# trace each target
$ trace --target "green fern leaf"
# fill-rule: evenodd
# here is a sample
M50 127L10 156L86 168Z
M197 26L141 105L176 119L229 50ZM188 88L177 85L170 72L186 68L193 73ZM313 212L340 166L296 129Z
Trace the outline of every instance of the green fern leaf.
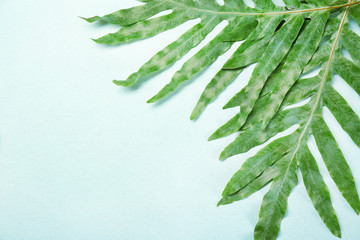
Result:
M247 197L271 183L270 189L264 196L254 234L256 240L267 240L276 239L280 229L281 222L286 212L288 198L298 181L298 168L301 172L307 192L314 206L324 223L335 236L341 237L341 229L327 188L314 157L307 146L308 138L312 135L332 179L345 199L358 215L360 211L360 202L353 175L343 154L323 117L323 107L327 107L356 145L360 147L360 118L341 95L334 89L331 83L334 74L340 75L354 91L360 95L360 37L349 28L350 16L360 25L360 1L344 0L283 0L285 7L280 7L268 0L252 0L256 7L250 7L241 0L224 0L224 5L220 6L215 0L143 0L144 4L130 9L125 9L100 17L84 18L90 23L99 21L122 26L118 31L93 40L101 44L121 44L147 38L176 27L192 19L200 19L200 23L191 28L175 41L156 54L137 71L124 80L113 80L118 86L132 86L166 69L195 47L223 20L229 21L227 26L212 40L192 57L184 63L182 67L164 87L147 102L152 103L160 100L179 88L184 82L193 80L197 74L204 70L238 41L244 41L205 88L191 115L191 119L198 118L202 112L247 66L257 63L248 84L241 89L223 108L239 107L239 112L212 135L210 141L235 133L239 136L219 155L221 160L246 152L266 142L278 134L296 125L295 131L268 144L244 162L240 170L234 174L225 188L218 206L229 204ZM318 75L308 78L302 78L302 74L312 71L317 67L321 67ZM164 10L172 10L171 13L158 17L151 18ZM288 108L304 99L308 100L304 105ZM343 56L342 52L344 48L348 50L351 60Z

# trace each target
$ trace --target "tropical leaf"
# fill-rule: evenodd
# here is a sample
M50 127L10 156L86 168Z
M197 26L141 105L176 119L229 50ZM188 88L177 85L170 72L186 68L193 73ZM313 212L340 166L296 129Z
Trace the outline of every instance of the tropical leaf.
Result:
M100 17L84 18L90 23L100 21L122 26L119 31L109 34L93 41L102 44L122 44L150 37L178 26L192 19L200 19L200 23L190 29L175 41L156 54L137 71L124 80L113 80L118 86L131 86L166 69L196 46L223 20L229 21L225 29L187 61L166 85L147 102L155 102L167 96L185 82L195 79L196 74L204 70L220 56L229 50L235 42L244 41L205 88L191 115L191 119L197 118L201 113L247 66L257 63L248 84L235 95L223 108L239 107L239 112L212 135L210 141L235 133L239 136L220 154L220 161L245 152L266 142L271 138L295 125L297 129L292 133L271 142L243 163L240 170L234 174L225 188L218 205L229 204L247 197L271 182L271 187L264 197L254 235L255 239L276 239L283 218L286 212L288 198L293 188L297 185L299 167L308 194L314 206L324 223L335 236L341 237L341 229L327 188L314 157L307 146L309 136L313 135L320 153L331 177L343 196L356 213L360 213L360 201L351 170L337 142L324 120L322 109L326 106L356 145L360 147L360 118L341 95L334 89L331 83L334 74L340 75L353 90L360 95L360 37L349 28L350 16L360 25L360 1L342 0L283 0L285 6L280 7L268 0L253 0L255 7L249 7L243 0L224 0L222 7L214 0L143 0L144 4L130 9L125 9ZM317 68L321 68L316 76L303 79L302 75ZM166 10L173 10L168 15L151 18ZM351 56L351 60L342 55L342 49L347 49ZM288 107L307 98L305 103L297 107Z

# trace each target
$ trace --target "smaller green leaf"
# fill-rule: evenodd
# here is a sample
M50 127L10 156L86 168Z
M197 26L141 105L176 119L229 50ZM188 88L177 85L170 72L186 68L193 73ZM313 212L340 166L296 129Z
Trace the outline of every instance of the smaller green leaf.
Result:
M257 177L263 172L271 165L286 155L288 150L288 145L292 138L292 136L278 139L271 143L266 146L262 149L254 156L246 160L239 171L235 173L225 188L223 192L222 196L232 195L244 187Z
M262 39L263 38L270 35L271 36L273 35L276 29L283 20L288 18L282 16L267 16L269 17L264 17L260 19L257 26L253 32L248 36L247 41Z
M316 162L314 158L305 143L303 145L297 156L297 160L300 164L300 168L303 178L305 186L309 196L312 201L315 208L325 224L334 235L341 238L341 232L338 220L334 209L332 205L330 195L327 187L320 173Z
M223 54L231 47L233 43L229 42L225 42L221 41L223 35L227 32L232 30L234 25L236 25L236 22L231 22L225 29L197 53L186 62L179 71L176 72L170 82L163 87L157 94L147 101L149 103L153 103L166 96L171 92L177 89L179 85L186 81L190 80L196 74L203 70L216 60L219 56Z
M342 194L355 211L358 215L360 211L360 202L354 179L351 170L344 157L335 139L330 130L323 119L320 109L319 110L312 122L311 128L319 150L322 156L326 166L332 178L336 184Z
M255 68L253 72L248 85L244 88L230 100L226 107L233 107L240 106L240 113L233 118L214 133L209 139L212 140L226 136L239 130L243 125L245 123L248 116L251 112L264 85L270 75L281 62L287 53L303 25L304 19L301 15L295 15L276 33L270 42L265 52L257 66Z
M360 67L360 48L358 47L360 44L360 37L355 33L351 30L349 28L348 24L346 24L343 29L341 37L342 41L343 44L348 51L350 55L354 61L357 66Z
M354 63L344 57L336 57L333 59L333 63L332 65L334 69L334 71L342 77L360 96L360 80L359 82L360 76L360 68L354 64Z
M163 70L169 66L174 63L202 41L216 26L220 21L217 17L213 17L208 19L206 18L186 32L178 39L174 42L169 45L155 55L147 62L136 72L132 74L125 80L114 80L115 85L128 87L133 85L141 79L145 78L153 74Z
M249 196L263 188L266 185L272 180L278 176L279 172L279 166L283 165L281 163L287 159L283 158L279 160L273 165L268 168L259 176L237 192L231 195L224 196L220 201L219 201L217 206L226 205L243 199Z
M319 47L318 49L312 57L312 58L305 68L303 72L305 73L320 65L324 64L324 62L328 61L332 48L332 43L330 42L326 44Z
M245 121L248 115L251 111L261 91L263 86L272 72L276 69L289 50L293 42L296 38L303 24L304 20L302 16L293 16L274 36L257 66L255 68L251 77L248 85L244 88L229 101L225 106L225 108L240 106L240 116L238 122L239 127L241 127Z
M112 33L106 35L100 38L93 40L97 43L102 44L114 45L112 44L126 43L141 39L149 38L167 30L172 29L176 27L189 20L187 16L187 11L182 11L178 10L180 11L175 11L170 14L155 18L138 22L132 25L122 27L118 32Z
M258 61L259 59L263 54L266 48L266 47L271 39L272 35L268 35L270 36L265 37L260 40L253 42L255 41L246 41L240 45L240 47L235 52L229 59L224 66L223 69L229 70L242 68Z
M303 124L304 122L303 116L309 113L310 109L307 105L302 107L285 110L278 113L273 119L265 130L260 131L261 127L261 123L253 123L250 115L249 120L244 126L244 131L240 132L237 138L224 149L220 156L221 161L225 159L238 154L244 153L257 146L264 143L277 134L284 131L288 129L296 124Z
M323 73L324 72L320 72L320 74L316 76L309 78L303 79L299 79L293 86L285 98L282 104L282 107L284 107L292 105L297 103L300 101L305 99L309 97L313 94L318 91L321 82L321 78L320 77Z
M255 18L251 17L245 18L245 17L240 19L236 19L236 23L232 28L228 30L227 34L222 36L222 41L228 41L232 42L241 41L245 40L249 35L255 28L257 25L257 21L253 20Z
M233 117L226 123L217 130L210 136L208 140L210 141L218 139L229 135L238 131L239 131L241 126L239 126L238 121L240 114L237 114Z
M356 21L359 26L360 24L360 5L353 5L355 6L351 6L350 9L350 16Z
M352 109L339 93L333 89L331 85L326 84L324 93L323 98L324 102L334 116L345 131L347 132L354 142L354 143L360 147L360 118Z
M298 79L306 65L316 50L317 46L320 44L321 36L319 33L323 33L326 22L329 16L328 12L323 13L317 13L312 16L312 20L299 35L297 41L293 46L281 67L281 70L275 71L268 80L262 92L264 99L256 102L254 108L260 104L262 111L256 111L256 117L260 123L262 120L262 129L264 129L279 109L287 93ZM266 88L267 92L263 92Z
M255 228L254 236L254 240L275 240L279 232L281 222L286 212L287 206L287 201L292 189L296 186L298 182L296 168L297 170L297 163L294 159L289 157L281 168L280 174L274 179L270 189L266 194L263 199L259 215L259 220Z
M216 75L210 82L206 87L196 105L190 117L191 121L197 118L210 102L222 92L225 88L227 86L244 70L242 69L237 69L233 70L220 70Z
M169 6L167 5L165 0L160 1L154 1L147 4L142 5L127 9L123 9L110 14L106 15L102 17L97 16L89 18L82 18L90 23L98 21L103 21L111 24L125 26L133 24L151 17L162 11L169 9Z
M335 18L330 18L327 23L326 26L325 31L323 35L323 36L327 36L331 35L338 30L339 26L341 22L341 14Z
M196 119L204 109L214 98L220 94L223 89L243 71L243 67L247 66L257 61L262 55L266 46L270 40L272 36L268 36L257 42L251 41L246 41L240 45L238 49L235 52L225 64L222 70L219 71L216 75L206 87L201 96L191 115L191 120Z

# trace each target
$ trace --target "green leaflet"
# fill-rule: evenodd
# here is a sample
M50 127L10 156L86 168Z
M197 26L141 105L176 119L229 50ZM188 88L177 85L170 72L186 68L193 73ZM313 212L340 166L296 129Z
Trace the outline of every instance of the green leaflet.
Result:
M341 151L338 146L336 141L319 112L314 119L312 123L311 129L316 141L317 145L325 163L330 174L342 194L356 212L358 215L360 211L360 202L358 194L356 188L354 179L350 169Z
M248 114L250 109L254 104L263 86L270 75L276 68L280 64L282 60L285 56L293 42L296 38L302 26L304 20L303 16L299 15L295 16L288 21L275 35L270 42L267 47L251 77L248 85L225 105L225 108L240 106L244 109L241 111L243 118L240 122L244 122Z
M280 225L286 211L287 201L288 198L292 189L296 186L298 182L296 168L297 170L297 163L291 156L286 156L286 159L280 167L280 173L274 179L270 189L266 194L263 199L259 215L259 220L255 228L254 237L255 240L266 239L275 239L280 229Z
M328 188L323 180L318 168L317 164L314 158L307 147L308 146L303 146L303 149L298 156L298 160L300 164L300 167L305 186L310 197L313 203L315 208L324 222L333 234L338 237L341 237L341 232L337 217L334 209L333 209Z
M159 71L163 70L175 62L183 56L190 50L197 45L213 30L216 25L220 23L220 19L215 16L214 15L211 19L206 19L192 28L184 34L177 40L166 47L155 55L138 70L138 72L134 73L128 77L128 79L124 81L120 81L114 80L114 83L120 86L131 86L138 82L139 80Z
M357 66L360 67L360 49L356 46L359 46L360 42L360 37L351 30L349 28L347 23L344 27L343 33L342 36L342 41L343 45L348 51L350 55L354 61Z
M356 144L360 147L360 134L358 134L360 131L360 118L351 108L339 93L338 93L331 87L327 85L325 89L325 94L323 95L323 99L325 104L329 109L335 117L345 131L347 132L354 142Z
M237 50L225 64L223 68L217 74L206 87L192 113L190 118L193 119L197 118L200 114L211 101L217 96L218 96L225 87L242 72L243 68L255 62L263 55L264 49L267 45L271 38L271 36L267 36L260 40L255 42L251 40L248 40L241 45Z
M93 40L97 43L104 44L112 44L127 43L133 41L150 37L158 34L164 31L174 28L187 21L187 15L188 11L185 10L181 11L174 11L173 13L160 17L142 21L143 22L138 22L128 26L123 26L120 30L115 33L108 34L98 39Z
M314 94L319 89L321 80L322 79L318 76L323 74L325 72L321 72L320 74L312 78L300 79L292 86L291 90L291 94L286 95L286 96L282 104L283 108L297 103L298 102L307 98Z
M224 108L240 106L240 113L236 116L237 120L231 119L231 124L227 123L214 133L210 138L212 140L226 136L239 130L240 128L245 122L252 109L253 108L266 81L270 75L282 61L299 32L304 20L303 16L299 15L296 15L292 18L276 33L267 47L251 77L248 85L237 94L226 104Z
M257 41L255 41L247 39L247 41L243 43L224 65L222 70L229 70L240 69L258 61L259 59L263 54L268 44L271 39L272 35L271 35L261 38Z
M148 4L128 9L123 9L113 13L106 15L102 17L97 16L90 18L82 18L91 23L98 21L103 21L107 23L123 26L125 26L133 24L151 17L162 11L169 9L169 8L165 1L155 1L147 3Z
M284 131L289 128L295 124L305 124L305 119L302 118L302 116L310 112L309 106L305 106L300 108L291 109L283 111L276 115L269 125L267 129L263 131L260 131L261 127L261 123L256 124L239 133L236 139L228 146L224 149L220 156L220 160L224 160L232 156L242 153L244 153L257 146L265 142L278 133Z
M313 135L322 158L330 175L344 198L358 215L360 211L360 202L353 174L341 150L323 118L322 108L326 106L356 145L360 147L360 118L341 95L331 86L332 74L340 75L353 90L360 95L360 55L359 47L360 37L348 27L350 16L360 25L360 1L336 0L282 0L287 7L278 7L268 0L253 0L255 8L248 7L242 0L224 0L224 5L220 6L215 0L142 0L143 5L128 9L124 9L101 17L97 16L84 19L90 23L100 21L121 26L120 30L100 38L94 42L110 45L126 43L151 37L180 25L192 19L200 19L200 23L190 29L175 41L156 54L137 71L124 80L113 80L118 86L132 86L168 68L195 47L223 20L229 21L227 27L185 63L166 85L147 102L155 102L168 96L186 81L192 80L223 54L237 41L244 41L232 55L217 74L211 79L201 95L190 117L194 119L250 64L257 64L248 83L223 108L238 107L239 112L211 136L209 140L220 138L237 132L237 138L224 149L220 156L220 161L245 152L266 142L270 142L252 157L247 159L229 181L224 190L218 206L228 204L248 197L268 184L272 185L263 200L254 234L254 239L265 240L276 239L280 229L281 222L286 212L288 197L298 181L297 171L299 167L308 194L316 210L324 223L335 236L341 237L341 231L328 189L319 171L317 162L307 146L308 136ZM291 128L296 130L286 136L272 141L272 137ZM316 76L302 79L302 74L316 69L321 68ZM170 14L159 17L151 18L164 10L173 10ZM341 55L344 48L348 50L352 61ZM292 105L306 99L304 104L297 107Z
M230 42L221 41L222 35L226 33L229 29L233 29L234 26L231 25L223 30L223 32L214 39L196 54L185 63L181 69L177 72L175 74L169 83L155 95L155 96L148 100L148 103L153 103L166 96L171 92L175 90L180 84L191 79L195 74L200 72L206 67L215 61L218 57L224 53L231 47L232 43Z
M278 140L271 143L258 152L255 156L248 159L246 161L242 166L240 170L234 175L225 188L222 195L225 196L231 195L237 192L244 187L261 174L270 166L280 159L285 155L287 155L287 142L290 140L287 138L283 138Z
M359 95L360 93L360 83L358 80L360 76L360 68L355 65L355 64L343 57L336 57L335 59L334 57L334 62L333 67L335 72L339 74Z
M360 8L358 4L357 6L355 6L351 7L350 12L351 17L354 18L356 22L360 25Z
M191 120L196 119L211 101L223 91L227 85L228 86L242 71L242 69L229 70L221 69L206 87L196 105L190 117Z
M280 167L283 160L284 162L285 158L283 158L279 160L273 165L268 168L259 176L253 180L244 187L235 193L233 194L224 196L218 203L218 206L229 204L243 199L260 190L261 189L279 175L279 165Z
M262 128L265 128L269 122L279 109L286 94L300 76L306 65L311 58L320 42L321 36L319 33L323 32L327 20L329 16L327 12L323 13L315 14L312 21L306 26L302 33L300 33L296 42L290 51L280 71L276 72L272 76L267 82L264 89L265 101L269 102L266 110L258 113L256 121L262 122Z

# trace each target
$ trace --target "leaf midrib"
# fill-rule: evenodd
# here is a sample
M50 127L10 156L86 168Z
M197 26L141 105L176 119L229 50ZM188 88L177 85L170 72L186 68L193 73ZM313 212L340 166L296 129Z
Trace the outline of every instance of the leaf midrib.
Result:
M281 182L280 185L279 190L277 193L277 197L278 197L286 179L287 179L287 175L289 174L290 168L301 145L303 139L306 133L311 122L319 102L322 91L330 68L333 57L343 26L350 7L352 5L348 5L343 17L341 24L340 24L336 39L334 42L333 47L328 63L327 68L324 74L321 84L319 88L318 94L315 102L310 116L308 121L303 130L300 136L295 149L290 160ZM350 4L352 0L349 0Z
M167 0L167 1L176 5L181 6L188 9L197 11L211 14L224 15L245 16L261 16L278 15L299 14L300 14L317 11L322 11L335 9L347 7L347 9L351 6L355 5L360 3L360 1L352 2L351 1L346 4L342 4L340 5L323 7L319 8L307 9L297 10L291 11L275 12L255 13L235 12L216 11L208 9L199 8L193 7L191 7L183 3L171 0Z
M348 5L345 12L340 25L338 31L336 38L333 45L332 51L329 58L328 62L327 67L320 85L317 96L308 121L307 122L301 134L297 143L297 145L294 151L291 159L285 174L283 175L287 175L291 164L295 157L295 156L300 148L303 139L312 121L315 111L318 106L327 76L329 72L332 61L340 35L344 25L346 17L349 11L349 9L351 5ZM349 0L349 4L350 4L352 0Z

